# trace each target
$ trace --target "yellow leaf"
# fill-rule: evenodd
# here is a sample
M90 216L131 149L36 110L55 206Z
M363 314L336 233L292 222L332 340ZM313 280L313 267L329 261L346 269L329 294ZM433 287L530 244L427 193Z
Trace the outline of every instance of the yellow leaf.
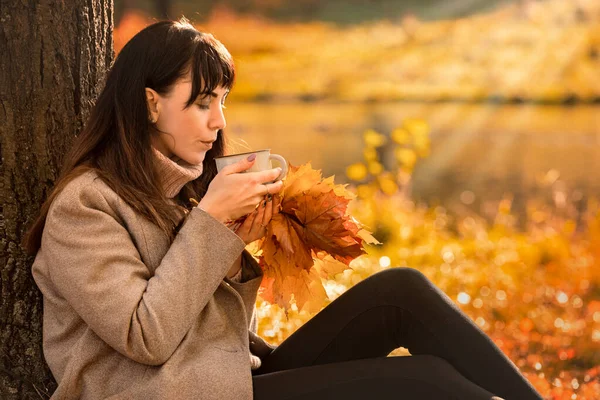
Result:
M368 166L369 172L370 174L375 176L378 175L382 172L383 172L383 165L377 162L370 162Z
M338 196L344 197L345 198L349 200L353 200L357 197L354 193L347 189L345 188L349 185L346 184L342 185L336 185L334 188L334 193Z
M367 167L362 163L356 163L347 167L346 171L346 175L351 179L355 181L359 181L364 179L367 175Z
M397 159L401 165L410 168L414 166L417 160L417 156L414 150L402 148L398 148L395 152Z
M310 313L316 313L321 310L327 298L327 294L323 286L320 276L316 270L312 268L309 273L305 270L299 270L300 274L287 276L284 281L282 287L282 291L293 293L296 304L299 311L305 310Z
M430 128L428 124L425 120L419 119L413 118L415 119L406 119L403 124L404 128L406 128L412 135L416 136L427 137L430 132Z
M308 272L304 269L292 268L284 266L272 267L266 266L264 269L264 276L258 293L263 300L275 304L284 309L287 317L288 312L291 307L290 303L293 298L299 311L305 310L310 313L316 313L320 311L325 304L327 298L327 294L324 288L318 272L313 268Z
M349 200L352 200L356 198L356 195L347 189L348 184L334 184L334 176L331 176L314 186L311 190L312 193L325 193L333 190L335 195L343 197Z
M375 131L376 130L369 129L363 133L363 137L365 144L369 147L379 147L386 143L387 139L385 136Z
M378 177L378 181L381 189L385 194L390 195L391 195L397 192L398 188L398 187L395 181L387 174L383 174Z
M363 151L363 155L365 159L367 162L374 161L378 160L378 155L376 149L372 147L366 147Z
M283 192L282 197L293 197L308 190L322 180L322 176L320 170L313 170L310 162L299 167L296 167L290 164L288 174L284 182Z
M293 274L300 273L296 271L303 271L300 269L290 269L283 266L281 267L272 265L264 265L263 268L264 275L259 289L259 293L262 298L272 304L276 304L285 309L287 316L287 311L290 307L290 301L292 296L292 292L284 292L282 289L282 284L286 276L285 274Z
M392 140L399 144L403 145L408 144L411 142L411 133L407 130L403 128L398 128L391 132L391 134Z
M359 198L364 199L371 199L374 194L376 190L374 186L372 185L359 185L357 188L357 193Z
M365 243L372 244L382 244L376 238L372 236L370 232L364 229L361 229L357 234Z
M324 252L320 252L315 260L315 264L314 267L319 274L321 278L326 279L332 279L338 274L351 267L339 261Z
M428 151L430 147L430 139L426 136L416 136L414 142L414 147L417 152L424 151Z

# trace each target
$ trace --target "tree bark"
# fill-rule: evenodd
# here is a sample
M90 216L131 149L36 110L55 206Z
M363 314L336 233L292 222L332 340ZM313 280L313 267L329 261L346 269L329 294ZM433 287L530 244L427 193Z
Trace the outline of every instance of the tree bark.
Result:
M32 257L28 257L20 244L26 230L37 216L40 207L57 176L64 154L80 130L99 91L114 57L112 33L113 27L113 0L50 0L28 1L0 0L0 266L0 399L30 399L48 398L57 386L44 360L42 349L42 297L31 275Z

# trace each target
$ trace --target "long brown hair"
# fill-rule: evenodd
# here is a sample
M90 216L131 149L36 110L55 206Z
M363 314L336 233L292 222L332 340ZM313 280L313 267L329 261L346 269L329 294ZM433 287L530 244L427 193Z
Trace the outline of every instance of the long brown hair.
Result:
M149 120L149 114L144 88L151 88L162 95L167 94L176 82L191 71L192 79L191 95L185 107L190 107L199 95L210 94L218 85L231 90L236 76L232 57L224 46L210 34L199 32L184 17L177 21L161 21L147 27L134 36L122 49L108 73L105 85L90 113L89 118L65 158L58 178L47 199L41 207L40 214L24 238L23 245L30 255L34 255L39 250L46 219L51 203L69 182L86 171L92 170L131 207L161 228L172 242L176 234L175 230L184 209L190 206L188 200L191 196L198 199L204 196L209 184L217 173L214 158L225 153L225 141L223 132L219 132L211 150L204 156L202 176L184 186L175 200L179 204L174 206L164 195L153 158L151 143L151 135L161 134Z

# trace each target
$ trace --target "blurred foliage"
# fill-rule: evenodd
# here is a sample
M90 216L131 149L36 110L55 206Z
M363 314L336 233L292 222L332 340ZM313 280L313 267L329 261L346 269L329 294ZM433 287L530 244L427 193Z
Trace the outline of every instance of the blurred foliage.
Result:
M528 200L523 218L518 219L511 196L482 206L485 217L473 209L474 193L465 190L460 198L465 206L460 212L415 203L411 194L412 173L419 161L430 154L430 127L424 120L408 119L388 132L372 129L363 132L363 159L348 166L346 173L358 198L350 205L350 213L366 226L384 246L367 248L368 254L351 262L351 269L323 281L328 297L322 308L360 281L382 269L403 266L419 269L444 291L494 340L547 399L600 399L600 249L600 202L588 198L584 207L575 206L575 194L568 192L553 169L540 180L539 195L551 194L552 204L535 197ZM198 29L214 33L232 52L238 69L238 80L229 100L236 101L330 100L360 102L396 100L534 101L547 102L599 101L600 90L600 3L596 0L549 0L521 2L471 18L426 23L408 15L400 21L369 23L343 28L324 23L280 24L256 17L242 16L226 7L216 6ZM285 311L258 298L259 334L277 345L315 315L292 306L286 320ZM115 30L116 50L150 21L142 14L129 11ZM407 355L406 349L398 349L390 355Z
M373 20L388 19L407 14L413 14L426 20L455 18L462 17L494 8L499 4L504 4L520 0L464 0L450 4L445 0L337 0L320 1L316 0L225 0L209 1L187 0L115 0L115 17L118 21L126 9L134 7L143 10L152 15L160 15L161 6L157 3L168 3L169 16L175 18L182 14L198 16L202 19L211 13L217 7L226 7L240 14L258 15L282 22L319 20L333 22L337 24L353 24Z
M342 28L321 22L280 24L256 17L239 15L225 7L215 7L207 21L197 27L212 33L225 44L234 56L240 74L232 99L243 100L306 100L373 101L406 100L436 101L445 100L476 101L545 102L600 101L600 18L600 2L593 0L549 0L544 2L528 1L501 8L494 12L457 20L423 22L410 15L396 23L383 21ZM149 22L146 17L131 12L123 17L115 32L115 47L118 51L127 40Z
M600 253L600 203L592 199L582 216L569 203L568 193L561 192L562 187L550 173L544 189L554 192L555 203L552 207L542 206L533 198L529 204L524 232L516 228L517 219L512 213L510 196L497 204L495 218L491 223L471 212L455 216L443 208L415 204L410 197L410 182L412 167L428 152L428 127L426 121L411 119L388 134L369 130L364 133L365 153L364 161L348 167L348 176L356 182L351 188L358 198L350 204L349 213L363 223L384 246L368 247L368 254L353 261L350 269L338 274L332 279L322 279L328 295L324 307L348 289L378 271L399 266L415 268L421 271L456 302L466 314L494 340L547 399L600 399L600 274L598 257ZM284 310L261 299L259 294L257 305L259 320L259 334L278 345L319 311L311 313L293 306L286 319ZM397 168L390 171L372 167L378 160L378 149L389 142L408 156L397 157ZM406 355L408 350L399 347L389 356Z

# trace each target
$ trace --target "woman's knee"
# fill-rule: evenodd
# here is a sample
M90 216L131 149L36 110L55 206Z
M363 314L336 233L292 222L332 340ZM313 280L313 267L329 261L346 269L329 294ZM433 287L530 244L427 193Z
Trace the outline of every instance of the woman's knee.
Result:
M357 299L361 307L372 308L375 306L387 306L394 305L406 310L418 312L424 306L430 304L431 300L431 296L439 296L433 284L424 274L414 268L394 267L376 273L370 276L358 284L347 293L340 297L344 299L353 298Z
M411 290L415 289L419 290L432 285L431 281L420 271L414 268L402 267L394 267L379 272L371 276L385 285L388 285L396 289Z
M432 303L437 303L443 295L427 277L421 272L413 268L395 267L381 271L371 276L373 280L369 286L364 287L369 290L378 301L387 304L394 304L408 311L421 312L425 308L430 307Z

